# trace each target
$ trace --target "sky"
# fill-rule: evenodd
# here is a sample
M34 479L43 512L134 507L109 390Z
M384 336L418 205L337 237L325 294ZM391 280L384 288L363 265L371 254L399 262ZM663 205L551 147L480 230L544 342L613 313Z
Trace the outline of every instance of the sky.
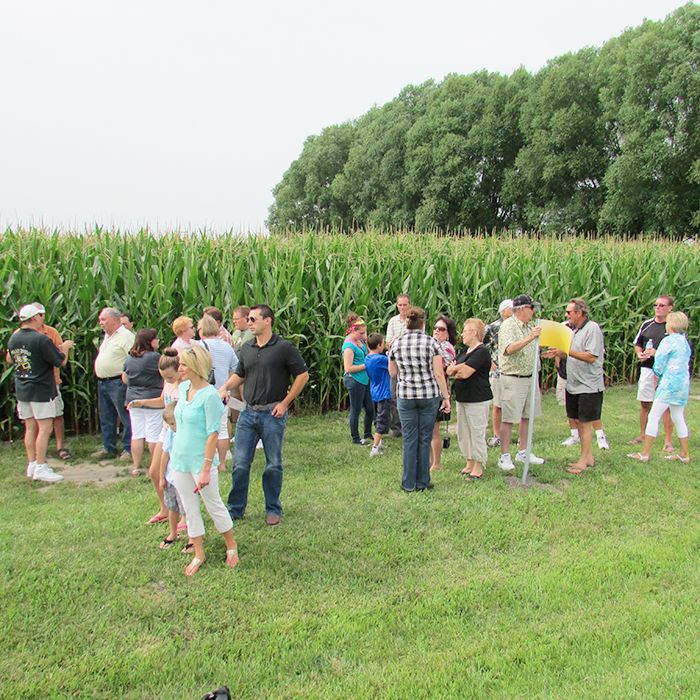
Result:
M341 3L330 0L305 0L246 3L227 0L0 0L0 227L30 225L79 231L96 226L126 230L263 231L274 187L302 149L305 139L330 125L354 119L395 97L404 86L484 69L509 74L522 65L533 73L555 56L600 44L647 19L659 20L683 4L680 0L493 0L489 3L468 0L356 0Z

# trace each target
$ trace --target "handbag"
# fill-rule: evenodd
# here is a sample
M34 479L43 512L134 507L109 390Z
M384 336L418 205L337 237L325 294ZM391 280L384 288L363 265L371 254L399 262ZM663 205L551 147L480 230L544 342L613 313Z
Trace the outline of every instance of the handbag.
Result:
M215 371L213 367L212 367L209 373L208 379L208 383L212 385L215 385ZM201 339L203 340L201 341L205 348L209 352L209 348L205 340Z

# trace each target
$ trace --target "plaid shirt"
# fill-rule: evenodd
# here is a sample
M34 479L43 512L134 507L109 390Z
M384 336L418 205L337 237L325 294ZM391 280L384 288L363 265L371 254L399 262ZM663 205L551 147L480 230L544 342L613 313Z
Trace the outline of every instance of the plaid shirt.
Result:
M494 377L500 374L498 367L498 337L500 328L503 322L503 321L500 317L492 323L487 325L483 345L489 350L493 362L496 363L496 370L491 373Z
M428 399L440 396L440 390L434 375L433 358L442 355L438 341L419 330L409 330L394 340L389 351L389 359L394 361L398 367L397 397L404 399Z

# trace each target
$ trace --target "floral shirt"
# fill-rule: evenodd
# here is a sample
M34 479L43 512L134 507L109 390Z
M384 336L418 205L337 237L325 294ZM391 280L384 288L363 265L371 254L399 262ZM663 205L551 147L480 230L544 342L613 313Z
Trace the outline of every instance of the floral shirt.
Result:
M671 333L660 341L658 348L654 357L653 371L660 378L658 384L654 399L670 405L686 406L690 387L689 363L691 352L690 346L685 335L680 333Z

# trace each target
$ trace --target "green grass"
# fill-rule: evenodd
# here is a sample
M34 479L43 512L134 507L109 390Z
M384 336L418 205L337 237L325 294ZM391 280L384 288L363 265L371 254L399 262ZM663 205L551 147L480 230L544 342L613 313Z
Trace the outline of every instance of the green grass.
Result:
M24 478L21 443L1 448L0 539L0 649L0 697L195 698L224 682L241 698L455 698L460 697L659 698L700 696L700 519L700 441L691 439L691 451L699 460L688 465L663 461L659 443L650 465L625 459L626 442L637 430L637 405L632 388L607 391L603 415L612 448L589 474L572 478L563 469L575 451L558 446L569 431L552 395L544 398L544 417L536 425L536 451L548 460L530 473L549 488L512 489L496 467L492 450L484 483L466 483L457 475L463 464L454 438L432 492L405 495L400 489L400 442L390 441L386 456L370 461L367 450L350 445L345 414L295 418L289 423L285 453L284 518L280 528L266 527L260 481L262 455L256 456L248 513L235 529L242 561L235 573L225 569L223 541L215 534L207 535L208 562L192 581L181 575L187 559L177 551L161 552L156 545L164 529L142 525L154 509L154 497L147 481L128 479L111 486L61 484L44 489ZM96 438L73 441L74 453L84 455L97 446ZM691 429L699 429L698 402L692 398L687 411Z

